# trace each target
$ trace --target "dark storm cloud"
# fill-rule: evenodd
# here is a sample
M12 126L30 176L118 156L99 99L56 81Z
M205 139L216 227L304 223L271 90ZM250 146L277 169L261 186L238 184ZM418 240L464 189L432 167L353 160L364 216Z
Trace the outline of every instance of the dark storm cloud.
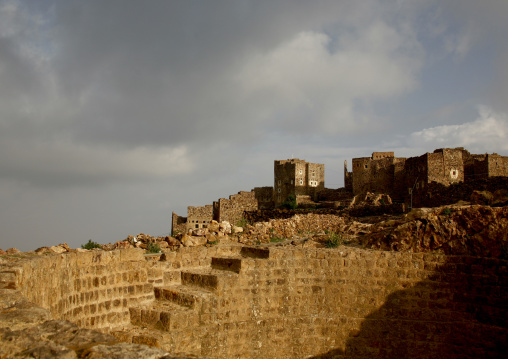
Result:
M271 183L273 159L296 157L327 164L328 185L339 186L343 159L367 155L375 149L432 151L435 143L471 143L477 148L491 151L489 145L503 143L506 123L508 79L503 72L508 52L506 15L507 1L376 1L275 1L220 0L216 1L44 0L38 1L0 0L0 199L0 223L6 238L53 239L52 228L58 225L58 239L78 233L81 240L88 240L87 227L103 233L97 240L102 241L140 231L167 232L170 210L185 211L186 205L202 205L232 193ZM77 217L88 219L89 223L78 223ZM478 117L478 104L483 109Z

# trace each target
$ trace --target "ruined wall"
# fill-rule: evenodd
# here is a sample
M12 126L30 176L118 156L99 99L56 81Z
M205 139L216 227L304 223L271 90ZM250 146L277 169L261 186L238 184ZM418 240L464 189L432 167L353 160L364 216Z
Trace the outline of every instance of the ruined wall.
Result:
M167 350L211 357L294 358L314 357L383 358L405 357L428 358L440 357L453 358L504 357L508 335L508 322L506 311L508 276L508 262L499 259L417 253L372 251L343 247L331 249L284 247L273 246L264 248L249 247L245 250L240 247L187 248L181 252L169 252L164 262L143 261L136 250L78 253L32 259L18 267L16 284L28 298L43 306L51 308L54 315L95 327L115 326L126 321L129 308L131 325L140 325L138 333L132 328L123 334L126 340L143 340L154 343ZM155 287L167 288L156 290L156 305L139 306L139 302L150 300L155 295L147 292ZM179 301L164 305L170 308L171 320L166 323L161 299ZM86 320L92 310L96 310L95 320ZM76 302L83 293L83 302ZM112 303L119 301L118 310ZM89 314L84 315L87 305Z
M222 198L215 202L214 203L214 219L218 221L218 222L227 221L233 224L237 223L242 217L244 211L253 211L258 209L258 203L255 191L248 192L242 191L237 194L231 195L228 199Z
M177 233L185 233L187 230L187 217L183 217L178 215L174 212L172 212L172 216L171 235L173 236Z
M486 155L486 159L488 170L488 177L501 176L508 176L508 157L504 157L495 153Z
M188 229L206 228L212 219L214 219L214 205L204 205L206 206L196 207L188 206L188 214L186 226L186 231L190 230Z
M255 193L255 197L258 202L258 209L269 209L274 207L274 188L272 187L267 186L265 187L257 187L253 189L254 193Z

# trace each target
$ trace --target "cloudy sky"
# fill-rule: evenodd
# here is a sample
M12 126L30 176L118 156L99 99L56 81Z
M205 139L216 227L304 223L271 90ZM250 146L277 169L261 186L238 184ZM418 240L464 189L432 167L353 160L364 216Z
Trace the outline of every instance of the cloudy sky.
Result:
M0 248L28 250L64 242L75 248L91 239L100 243L114 242L132 234L168 235L173 211L185 216L187 205L199 206L240 191L273 184L273 160L294 157L325 164L327 188L343 186L343 160L370 155L374 151L394 151L401 157L419 155L441 147L464 146L474 153L496 152L508 156L508 0L364 0L352 1L216 0L212 1L48 0L0 0Z

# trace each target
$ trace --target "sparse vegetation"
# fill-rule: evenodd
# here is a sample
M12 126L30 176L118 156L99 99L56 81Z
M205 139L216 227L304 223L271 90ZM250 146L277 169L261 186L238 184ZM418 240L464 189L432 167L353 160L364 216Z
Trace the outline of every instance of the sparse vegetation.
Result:
M161 252L161 249L159 245L153 242L149 243L148 242L147 248L147 252L150 253L157 253Z
M331 232L329 235L328 239L324 243L326 248L335 248L343 244L347 244L350 242L348 241L343 240L342 235Z
M84 249L90 250L96 248L102 248L101 245L96 242L95 242L90 239L89 240L86 244L81 245L81 248Z
M244 217L242 215L241 219L238 220L236 224L237 227L242 227L242 228L247 226L249 224L248 220Z
M451 215L452 211L452 209L451 209L447 207L448 208L444 208L441 213L442 215L446 215L447 216Z
M274 243L278 243L281 242L286 241L286 238L276 237L272 237L271 239L270 237L270 242Z
M295 196L291 194L287 198L280 206L280 208L292 209L296 209L298 207L297 205L297 201Z

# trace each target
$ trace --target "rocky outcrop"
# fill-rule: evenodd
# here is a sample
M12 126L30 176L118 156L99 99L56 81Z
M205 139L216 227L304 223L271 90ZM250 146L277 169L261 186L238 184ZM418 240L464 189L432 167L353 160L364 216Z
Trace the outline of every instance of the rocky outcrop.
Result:
M451 255L470 255L487 257L504 258L508 257L508 207L495 208L487 206L473 205L475 206L460 206L440 207L429 209L416 209L397 220L380 222L371 228L371 232L362 239L362 243L367 247L388 250L420 252L435 251Z

